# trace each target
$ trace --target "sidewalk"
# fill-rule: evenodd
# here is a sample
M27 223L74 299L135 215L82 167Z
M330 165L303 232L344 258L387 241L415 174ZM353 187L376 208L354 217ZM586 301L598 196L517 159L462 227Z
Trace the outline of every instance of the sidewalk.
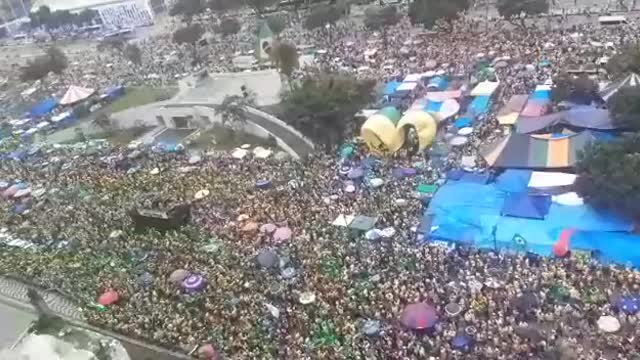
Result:
M50 291L38 290L39 294L43 297L52 311L53 311L71 325L92 330L102 334L119 340L127 350L131 359L138 360L174 360L191 359L186 355L178 353L106 330L94 327L84 322L82 314L78 307L68 299L54 291ZM36 312L30 304L27 295L27 289L31 288L26 284L17 280L0 276L0 304L6 305L21 312L26 316L31 316Z

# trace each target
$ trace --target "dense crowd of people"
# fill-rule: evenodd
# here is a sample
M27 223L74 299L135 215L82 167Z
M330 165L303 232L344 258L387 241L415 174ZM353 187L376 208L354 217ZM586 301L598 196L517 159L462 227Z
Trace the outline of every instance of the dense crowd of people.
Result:
M46 288L57 289L79 304L88 322L186 352L210 343L219 355L235 359L508 359L635 359L640 348L637 313L621 311L620 298L640 293L640 274L633 269L596 263L587 258L549 259L526 252L487 252L420 241L417 233L426 202L415 190L419 184L438 184L446 167L457 166L462 155L476 155L478 146L496 136L498 125L491 110L488 120L475 129L468 146L451 154L440 170L420 157L400 156L384 160L370 158L362 148L348 161L333 154L314 154L302 161L280 158L194 156L123 147L38 148L22 161L3 159L0 164L0 185L5 193L17 184L31 191L4 197L0 211L3 240L21 239L20 246L3 246L0 273L22 277ZM635 24L603 29L592 25L504 30L498 21L485 28L467 20L455 25L452 32L432 34L416 29L405 19L386 32L387 40L348 19L329 30L304 31L292 16L292 23L280 36L299 45L313 45L318 65L353 72L382 79L436 68L472 84L479 57L508 59L508 66L496 68L495 76L503 83L493 105L500 106L510 95L527 93L561 69L590 66L631 39ZM240 35L210 45L214 50L202 64L192 64L187 46L175 46L167 33L139 41L144 63L135 68L114 51L85 54L58 79L55 84L107 86L117 79L127 85L158 85L202 66L212 71L231 71L229 60L247 44L255 43L255 20L247 18ZM136 230L129 209L151 208L162 213L174 204L190 204L192 218L178 230ZM341 215L373 216L383 237L333 223ZM403 309L418 302L432 307L438 320L428 326L407 323ZM614 331L599 325L602 315L614 316L620 324ZM365 180L351 179L345 169L366 168ZM97 299L106 292L116 292L117 300L98 306ZM394 175L399 168L415 168L415 176L400 177ZM364 51L378 49L376 57L365 61ZM50 78L40 85L54 91ZM546 60L553 66L536 66ZM376 187L368 179L379 179Z

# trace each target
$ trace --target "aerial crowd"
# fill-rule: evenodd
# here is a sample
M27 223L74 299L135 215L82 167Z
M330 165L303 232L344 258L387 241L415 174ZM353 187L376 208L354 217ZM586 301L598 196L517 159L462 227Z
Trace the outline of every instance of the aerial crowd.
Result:
M45 288L57 289L79 305L88 322L190 354L201 345L212 346L199 354L204 358L274 359L637 359L640 353L639 311L622 306L640 292L640 272L621 266L600 264L585 258L552 259L525 252L481 252L471 248L454 248L421 241L417 234L425 204L414 192L420 183L438 184L444 171L457 165L462 155L475 156L479 146L497 136L498 126L492 110L462 150L450 153L440 168L417 156L397 156L393 159L372 159L359 146L348 162L334 153L318 153L300 161L282 157L238 159L229 155L170 153L108 145L33 149L21 162L7 157L0 161L0 185L4 191L19 183L31 190L22 197L5 197L0 208L2 239L22 239L21 246L1 245L0 274L22 277ZM386 33L387 40L350 20L342 20L327 37L326 29L307 31L294 18L280 36L298 45L308 44L323 52L315 57L319 66L350 72L368 66L360 76L372 76L380 80L433 68L425 65L428 59L450 74L473 74L478 54L509 58L509 65L495 70L501 84L494 106L499 107L513 94L527 93L561 69L590 66L620 47L638 30L634 23L606 29L588 23L565 29L552 18L536 28L504 30L502 21L485 26L464 18L449 32L426 34L404 19ZM108 52L91 52L51 84L44 80L41 86L53 92L72 83L111 85L115 78L125 85L159 85L202 67L214 71L231 71L230 61L242 43L255 44L255 20L249 17L236 38L210 44L212 55L192 66L191 52L171 43L169 34L154 35L141 41L142 65L131 68L123 58ZM136 231L128 210L135 208L167 209L175 204L190 204L192 218L178 229ZM382 236L372 237L334 221L343 214L376 217L375 228L384 229ZM368 177L383 180L375 187L347 179L345 168L366 167ZM394 177L394 168L416 168L412 176ZM376 46L378 58L366 62L363 53ZM526 65L549 61L553 66L528 69Z

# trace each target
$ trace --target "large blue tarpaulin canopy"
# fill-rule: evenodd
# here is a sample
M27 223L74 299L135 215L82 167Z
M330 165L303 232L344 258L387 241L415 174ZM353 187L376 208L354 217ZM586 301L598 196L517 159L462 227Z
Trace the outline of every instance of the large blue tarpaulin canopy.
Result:
M517 238L518 251L528 251L546 256L552 254L553 246L556 242L560 231L569 228L591 235L578 242L572 243L572 247L601 254L600 258L620 263L631 261L634 266L640 266L640 236L632 234L633 222L612 212L593 208L587 205L569 206L553 202L549 204L548 213L541 219L506 216L502 213L506 200L512 193L501 190L496 183L482 184L448 180L434 195L425 214L429 216L430 232L425 236L432 239L473 244L475 247L487 249L513 249Z
M48 98L35 105L30 111L30 115L33 117L39 117L47 114L53 110L58 104L58 100L54 98Z

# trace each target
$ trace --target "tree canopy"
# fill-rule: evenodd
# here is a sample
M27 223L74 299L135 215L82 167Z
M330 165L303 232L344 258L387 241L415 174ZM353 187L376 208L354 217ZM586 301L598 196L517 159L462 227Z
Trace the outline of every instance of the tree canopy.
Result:
M280 15L273 15L268 17L267 17L266 21L270 29L273 33L277 35L281 33L286 27L287 23L284 17Z
M276 4L277 0L243 0L245 4L251 8L258 14L262 14L266 8L275 4Z
M45 54L34 59L28 62L25 66L21 68L20 79L23 81L31 81L41 79L47 76L51 72L58 74L60 74L65 70L68 65L68 60L64 53L59 48L51 47L46 50Z
M305 20L304 27L311 30L317 28L326 26L328 24L334 24L342 17L344 13L342 9L335 5L320 5L313 8Z
M622 87L612 96L607 100L607 107L616 124L624 128L629 128L640 132L640 87L636 86Z
M565 72L556 76L553 80L553 85L551 93L552 102L558 103L563 101L567 101L578 104L589 104L598 98L598 86L594 81L583 75L576 77Z
M617 54L611 57L607 63L606 68L609 73L615 76L623 76L630 72L639 73L640 75L640 45L635 44L626 48Z
M214 11L220 12L224 12L241 8L243 5L241 1L235 0L210 0L206 2L206 7Z
M236 19L231 17L227 17L223 19L222 19L218 27L217 28L217 32L218 32L224 36L232 35L237 33L241 30L241 26L240 22Z
M288 78L290 82L294 71L299 67L299 60L297 50L295 45L291 43L287 42L276 42L273 47L271 54L273 61L274 65Z
M186 19L191 19L195 15L202 12L205 9L201 0L179 0L174 3L168 14L171 16L177 16L181 15Z
M524 17L547 13L549 10L549 0L498 0L496 5L499 15L508 20L512 20L517 18L521 20L520 24L524 27Z
M400 16L395 6L389 6L379 7L373 6L365 9L365 18L364 23L367 28L376 30L380 29L384 29L385 27L394 25L400 20Z
M246 114L244 108L247 106L255 106L255 96L247 92L247 96L235 95L227 95L219 106L216 107L215 111L216 115L220 116L223 125L228 126L235 127L246 122Z
M142 61L142 54L140 49L137 45L133 44L127 44L124 48L123 53L124 57L133 63L137 65L140 65Z
M454 20L458 18L460 12L467 10L469 8L470 4L469 0L415 0L410 3L408 14L410 19L413 24L421 24L426 28L432 28L438 20L442 19L450 25Z
M48 30L51 30L68 25L73 25L80 26L91 23L98 15L96 11L91 9L86 9L78 13L72 13L67 10L52 12L48 6L41 6L38 10L29 14L30 20L30 25L33 29L41 26Z
M640 167L640 134L637 133L614 142L599 142L591 144L580 155L577 167L578 178L575 185L578 193L588 202L596 206L607 208L625 213L637 220L640 219Z
M201 38L204 33L204 30L200 24L193 24L178 29L174 32L172 38L175 43L181 44L183 43L194 44Z
M374 90L376 82L372 80L361 80L351 75L328 73L317 71L307 73L301 81L294 84L291 91L282 94L282 98L285 111L284 118L293 126L305 135L319 143L329 147L341 143L347 130L354 125L353 117L355 113L374 100Z

